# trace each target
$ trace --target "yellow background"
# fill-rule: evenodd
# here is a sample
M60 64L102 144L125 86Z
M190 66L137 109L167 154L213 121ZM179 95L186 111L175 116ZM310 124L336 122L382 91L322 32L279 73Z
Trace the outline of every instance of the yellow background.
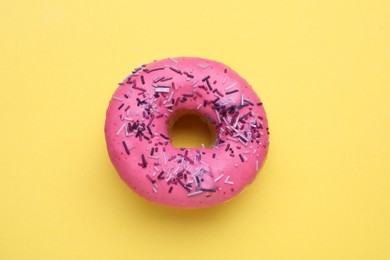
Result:
M0 259L390 259L390 1L255 1L82 1L57 0L49 1L3 1L0 13ZM148 203L129 190L116 174L106 152L103 130L106 106L118 83L137 65L170 56L199 56L224 62L237 71L252 84L263 100L269 118L271 143L268 160L255 182L241 195L229 203L210 209L190 211L165 208Z

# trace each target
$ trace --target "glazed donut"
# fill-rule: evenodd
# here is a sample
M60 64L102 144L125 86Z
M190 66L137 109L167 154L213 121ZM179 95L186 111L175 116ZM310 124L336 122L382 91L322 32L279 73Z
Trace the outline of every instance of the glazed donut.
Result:
M269 141L268 123L262 102L248 83L228 66L215 61L199 58L180 57L160 60L136 68L120 84L111 99L106 113L105 134L108 153L112 162L123 181L135 192L152 202L172 207L185 208L196 208L209 207L225 202L241 192L249 184L253 181L267 154ZM215 142L212 147L188 148L176 148L171 144L170 129L177 118L188 113L198 114L208 123L215 135Z

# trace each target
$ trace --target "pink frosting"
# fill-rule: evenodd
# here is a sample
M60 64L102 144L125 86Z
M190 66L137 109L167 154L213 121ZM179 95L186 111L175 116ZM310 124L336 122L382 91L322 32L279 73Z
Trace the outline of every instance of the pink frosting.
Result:
M189 208L197 208L213 206L225 202L239 193L254 180L266 156L269 141L268 124L265 112L260 99L248 83L229 67L219 62L198 58L179 57L160 60L137 68L120 84L109 103L106 116L105 131L108 152L112 162L122 179L132 190L150 201L172 207ZM172 146L169 138L168 123L172 115L178 110L194 110L208 117L218 136L215 145L211 148L193 148L179 149Z

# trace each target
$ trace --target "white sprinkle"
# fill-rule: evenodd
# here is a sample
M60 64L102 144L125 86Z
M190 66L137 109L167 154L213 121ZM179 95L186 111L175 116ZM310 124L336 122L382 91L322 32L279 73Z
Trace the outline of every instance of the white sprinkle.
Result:
M226 76L222 82L222 84L225 84L227 80L227 78Z
M242 93L241 102L242 107L244 104L244 95Z
M221 123L220 117L218 112L215 108L214 110L215 111L218 121L218 123Z
M258 149L254 149L253 154L255 154L257 150Z
M259 169L258 159L257 161L256 159L256 171L260 170Z
M175 175L176 175L180 168L180 167L179 165L173 173Z
M226 182L226 184L234 185L234 182L230 181Z
M223 174L219 175L216 179L215 177L214 182L216 182L221 179L224 175L225 174Z
M124 128L125 127L127 123L124 123L117 132L116 135L118 136Z
M203 104L199 104L197 107L197 110L199 110L202 105Z
M163 154L164 156L164 164L167 165L167 159L165 151Z
M226 90L226 91L236 86L237 84L237 82L234 83L230 86L224 89Z
M157 193L157 189L153 186L153 192L156 193Z
M235 129L237 125L239 120L239 116L237 116L237 118L233 126Z
M157 172L153 172L152 176L155 176Z
M199 79L197 79L191 84L193 88L194 86L195 88L195 86L199 81Z
M227 139L237 142L239 139L228 136Z
M209 67L209 64L198 64L199 67L203 69L207 69L205 68Z
M124 100L123 99L116 96L111 97L115 100L120 101Z
M201 190L197 191L190 193L187 194L188 197L203 193L203 192L204 191Z
M241 153L245 154L249 154L251 152L248 150L246 150Z
M207 166L208 166L210 165L200 160L199 162Z
M172 58L168 58L169 60L175 63L177 63L177 60L176 60Z
M242 155L245 161L248 161L248 158L246 156Z
M173 90L167 100L168 103L172 98L174 93Z
M154 168L156 171L160 171L159 170L155 165Z
M170 92L170 88L165 88L157 87L156 89L155 87L155 92L162 93L160 92L165 93L169 93Z
M159 158L160 157L148 155L149 158L156 159L158 160Z
M230 177L231 176L227 176L227 177L224 182L225 183L227 183L229 181Z
M133 119L128 117L125 117L124 120L131 121L133 121ZM128 109L128 111L129 111L129 110Z
M202 142L201 146L202 144L202 148L205 148L205 146Z

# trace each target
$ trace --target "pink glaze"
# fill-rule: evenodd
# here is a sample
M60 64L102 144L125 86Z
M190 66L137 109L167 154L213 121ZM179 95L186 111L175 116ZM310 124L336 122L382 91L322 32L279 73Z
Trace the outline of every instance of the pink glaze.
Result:
M265 158L268 148L269 138L267 118L261 101L248 83L229 67L219 62L198 58L179 57L160 60L137 68L120 84L109 103L106 116L105 131L108 152L113 164L123 180L132 190L148 200L156 203L178 208L194 208L209 207L225 202L238 194L253 181ZM209 117L219 136L213 148L198 148L178 149L173 147L169 139L168 123L172 115L178 110L194 110Z

